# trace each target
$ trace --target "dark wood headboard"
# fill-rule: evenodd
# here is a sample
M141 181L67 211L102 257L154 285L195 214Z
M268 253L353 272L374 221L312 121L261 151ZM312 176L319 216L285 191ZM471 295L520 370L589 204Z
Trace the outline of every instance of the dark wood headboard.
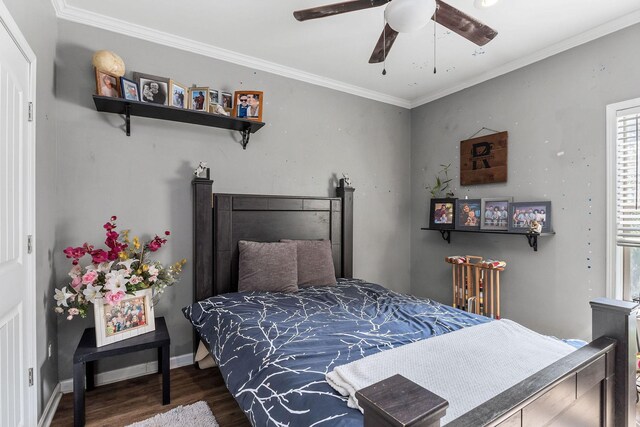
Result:
M353 273L353 188L345 186L344 180L340 180L340 185L336 190L336 198L270 195L212 194L212 180L195 177L193 181L194 199L194 300L199 301L214 295L237 291L238 279L238 240L275 242L281 239L296 239L305 240L324 239L331 240L336 277L351 278Z

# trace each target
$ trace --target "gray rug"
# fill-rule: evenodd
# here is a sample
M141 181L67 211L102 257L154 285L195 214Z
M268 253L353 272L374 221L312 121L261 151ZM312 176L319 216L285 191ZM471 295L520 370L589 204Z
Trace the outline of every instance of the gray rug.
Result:
M173 427L178 426L201 427L219 427L219 426L207 403L202 400L190 405L177 407L165 413L156 415L154 417L132 424L126 427Z

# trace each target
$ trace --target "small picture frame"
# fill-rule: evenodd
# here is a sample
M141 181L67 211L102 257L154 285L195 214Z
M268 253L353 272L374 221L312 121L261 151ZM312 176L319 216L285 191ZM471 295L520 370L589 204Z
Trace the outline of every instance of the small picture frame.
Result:
M133 72L133 80L138 83L140 92L140 100L143 102L161 105L168 105L168 96L170 79L138 72Z
M509 232L527 232L531 230L534 220L541 226L541 232L551 232L551 201L543 201L539 202L521 202L511 203L509 207Z
M221 92L221 104L225 111L230 113L233 109L233 96L231 93L225 92Z
M514 200L510 197L499 197L497 198L483 198L481 202L481 213L480 228L483 230L508 231L509 227L509 204Z
M236 91L234 94L234 102L233 117L258 121L262 122L262 116L264 101L264 94L260 91Z
M213 104L220 104L219 95L219 94L218 90L210 89L209 90L209 101L210 105Z
M456 217L455 212L456 198L440 198L438 199L431 199L430 203L429 228L434 229L455 229L455 223Z
M193 110L208 112L209 110L209 87L190 87L189 90L189 108Z
M118 77L95 69L96 83L96 93L101 96L120 98L121 94L120 87L120 81Z
M481 214L481 199L456 199L456 209L455 230L480 230Z
M169 86L169 105L178 108L186 108L188 101L188 87L176 81L171 79Z
M100 347L156 330L155 329L155 321L152 300L152 289L138 291L133 295L127 294L123 299L116 303L112 304L105 303L101 300L96 299L94 312L95 314L96 336L97 347Z
M140 101L139 90L138 84L131 80L127 79L123 77L120 77L120 85L122 96L125 100L132 101Z

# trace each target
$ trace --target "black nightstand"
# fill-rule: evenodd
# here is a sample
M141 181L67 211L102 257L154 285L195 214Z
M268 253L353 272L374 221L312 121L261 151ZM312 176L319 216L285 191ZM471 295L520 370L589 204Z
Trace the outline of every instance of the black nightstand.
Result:
M170 403L170 374L169 370L170 338L164 317L156 317L155 322L155 331L141 335L101 347L96 347L95 328L86 328L74 354L73 361L74 416L74 427L80 427L85 425L85 389L84 385L86 372L86 389L91 391L94 387L94 365L95 361L109 357L158 347L158 373L162 373L163 378L162 401L164 406Z

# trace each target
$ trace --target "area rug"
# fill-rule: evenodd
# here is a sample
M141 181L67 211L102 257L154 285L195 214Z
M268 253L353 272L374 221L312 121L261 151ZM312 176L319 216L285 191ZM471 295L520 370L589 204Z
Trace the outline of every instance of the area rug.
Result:
M165 413L159 414L151 418L132 424L126 427L173 427L178 426L201 427L219 427L219 426L207 403L203 401L199 401L193 404L185 406L179 406Z

